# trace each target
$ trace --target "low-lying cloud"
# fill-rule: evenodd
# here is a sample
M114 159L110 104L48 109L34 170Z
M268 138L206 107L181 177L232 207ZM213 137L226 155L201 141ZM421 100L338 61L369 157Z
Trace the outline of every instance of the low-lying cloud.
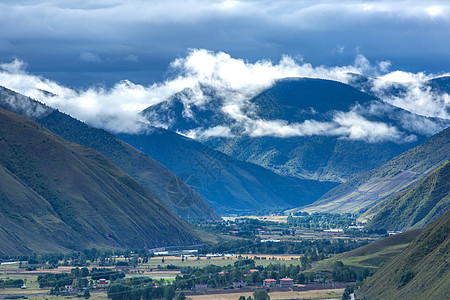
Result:
M223 100L222 112L242 127L240 133L255 137L262 136L290 137L295 136L321 135L334 136L371 142L390 141L410 141L415 138L412 134L406 133L392 125L371 121L356 109L346 112L334 112L330 120L326 121L308 120L296 123L289 123L283 120L267 120L250 117L242 111L248 100L274 84L276 80L288 77L302 77L328 79L346 83L352 82L354 74L369 75L373 77L370 81L369 92L380 96L384 101L419 115L449 119L450 97L447 93L433 90L427 86L427 81L437 76L430 74L415 74L397 71L389 72L390 62L384 61L372 64L363 55L359 54L352 65L331 67L317 66L286 56L276 63L269 60L260 60L253 63L232 57L224 52L213 52L202 49L192 49L185 57L174 60L169 67L171 76L165 81L145 86L126 81L119 82L111 88L96 86L83 90L78 90L61 85L56 82L27 72L26 63L18 59L0 65L0 85L31 97L71 115L93 126L116 132L137 133L144 129L148 121L139 113L146 108L163 101L176 94L189 88L190 94L182 99L185 108L183 115L187 118L195 117L189 109L195 106L201 108L212 99L204 94L202 87L213 89L215 94ZM182 134L195 138L215 137L219 136L230 137L235 134L232 128L222 125L209 128L198 128ZM414 128L414 118L410 117L404 124L414 132L432 134L442 128L423 123L423 117ZM399 85L405 88L403 93L391 95L388 90ZM99 57L85 52L84 59L94 63ZM167 128L168 124L159 123L154 125Z

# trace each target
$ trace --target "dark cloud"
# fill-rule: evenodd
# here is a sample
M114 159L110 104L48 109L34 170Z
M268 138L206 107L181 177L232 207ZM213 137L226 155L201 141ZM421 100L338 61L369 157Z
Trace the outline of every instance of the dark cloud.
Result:
M202 48L225 52L252 61L263 59L279 60L282 54L303 58L316 65L340 65L351 64L356 53L362 53L372 61L390 60L396 68L415 72L420 71L438 73L450 70L450 38L450 4L445 1L293 1L211 1L201 0L179 1L96 1L92 3L74 0L60 1L0 1L0 61L10 61L14 56L29 62L31 72L39 73L69 85L75 82L83 82L84 74L66 75L72 72L88 72L87 84L100 81L110 85L122 79L128 79L127 72L133 75L138 82L160 81L164 76L167 66L173 59L185 56L188 48Z

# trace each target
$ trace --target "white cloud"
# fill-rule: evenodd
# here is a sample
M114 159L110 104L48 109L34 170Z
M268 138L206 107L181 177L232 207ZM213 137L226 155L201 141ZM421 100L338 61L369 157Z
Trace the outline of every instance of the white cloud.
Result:
M41 101L52 107L57 108L91 125L115 132L139 132L146 121L138 114L144 109L167 99L176 93L183 91L180 98L184 105L183 118L195 118L191 109L195 106L201 108L211 100L211 96L203 94L202 86L214 90L214 95L223 100L222 112L239 126L245 134L253 136L272 136L283 137L317 135L329 135L372 142L385 141L410 141L414 136L403 132L392 125L370 121L364 115L357 107L348 112L335 112L330 120L326 122L307 120L301 123L288 123L282 120L265 120L257 119L244 113L248 100L272 85L279 79L289 77L303 77L329 79L347 83L352 77L347 73L366 74L383 74L373 80L373 91L383 96L382 92L402 82L408 89L406 94L389 98L385 101L419 114L449 118L449 114L442 113L442 109L449 107L449 94L436 94L422 87L425 81L434 76L421 73L415 74L397 71L384 74L390 66L390 62L379 62L373 66L363 55L358 54L353 65L332 67L316 66L284 56L278 63L267 60L252 62L234 58L223 52L216 53L202 49L192 49L185 58L176 59L171 65L173 76L165 81L147 86L136 84L126 80L118 83L111 88L93 87L83 90L75 90L38 76L26 73L24 62L17 59L10 63L1 64L0 85L4 86ZM212 128L197 128L182 134L200 139L212 136L232 137L235 129L220 125ZM404 122L404 128L414 132L432 134L441 127L411 119ZM166 127L170 125L160 121L156 116L153 125ZM379 113L381 108L372 108L372 114ZM52 92L52 96L42 91ZM171 122L169 117L165 122ZM415 128L413 123L419 123Z
M178 133L185 136L193 139L197 139L202 140L212 137L224 137L229 138L234 137L234 134L232 133L230 128L226 126L219 125L214 127L205 129L203 128L198 128L190 130L186 132L176 132Z
M373 82L372 91L385 101L393 105L422 116L443 118L444 119L450 119L450 94L434 90L428 85L429 80L444 76L450 76L450 73L444 74L438 76L431 74L426 74L422 72L417 73L413 73L401 71L395 71L376 78ZM400 92L392 94L391 91L393 88L400 89Z

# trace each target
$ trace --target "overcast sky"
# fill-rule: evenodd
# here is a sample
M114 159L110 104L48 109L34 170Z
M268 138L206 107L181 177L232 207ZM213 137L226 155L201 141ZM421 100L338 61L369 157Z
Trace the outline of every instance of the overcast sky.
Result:
M188 55L189 49L208 49L216 52L222 51L233 57L253 62L267 58L277 64L284 54L315 66L321 65L330 66L351 65L358 54L363 54L370 62L390 61L394 70L440 74L450 71L450 1L282 1L221 1L197 0L179 1L109 0L87 1L78 0L50 1L19 0L15 1L0 0L0 62L7 63L17 58L28 64L27 71L72 87L87 87L101 83L110 86L124 78L139 84L151 84L171 77L170 62Z

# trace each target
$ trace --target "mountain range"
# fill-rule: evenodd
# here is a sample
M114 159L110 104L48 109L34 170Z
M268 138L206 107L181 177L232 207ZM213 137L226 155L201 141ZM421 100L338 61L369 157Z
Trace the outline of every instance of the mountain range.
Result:
M98 152L80 145L68 142L32 120L0 108L0 198L2 209L0 213L0 255L16 255L34 252L79 250L90 247L146 248L179 245L192 245L201 241L196 233L183 221L173 214L163 202Z
M118 139L113 135L104 130L91 127L79 121L68 115L8 89L0 87L0 107L31 118L68 141L82 145L96 150L114 163L169 206L177 215L183 218L220 219L219 215L190 187L163 165L149 156ZM170 186L176 185L175 190Z
M376 168L395 156L419 144L431 135L440 131L450 125L450 121L416 115L385 102L375 96L363 92L351 86L335 81L305 78L288 78L279 81L248 101L236 101L214 91L212 87L200 86L197 90L187 89L158 104L145 109L142 113L150 123L191 137L239 160L250 162L262 166L279 174L320 181L344 182L363 172Z

